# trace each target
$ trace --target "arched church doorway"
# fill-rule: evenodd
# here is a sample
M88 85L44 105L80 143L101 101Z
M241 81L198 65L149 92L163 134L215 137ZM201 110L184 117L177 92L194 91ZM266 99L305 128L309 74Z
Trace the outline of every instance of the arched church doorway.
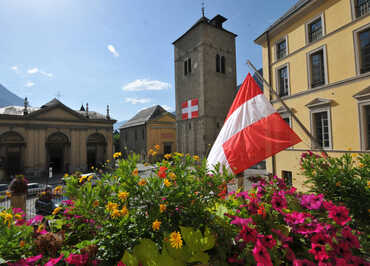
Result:
M12 176L23 172L24 150L25 143L23 138L18 132L10 131L5 133L0 136L0 164L0 168L3 168L6 172L8 176Z
M93 133L95 134L90 135L87 140L87 164L89 168L94 167L101 167L102 164L104 164L106 156L106 146L107 144L103 135L98 133Z
M52 167L53 174L58 174L66 172L69 172L69 157L70 143L68 137L60 132L56 132L58 133L54 133L47 138L46 146L47 148L47 157L48 167Z

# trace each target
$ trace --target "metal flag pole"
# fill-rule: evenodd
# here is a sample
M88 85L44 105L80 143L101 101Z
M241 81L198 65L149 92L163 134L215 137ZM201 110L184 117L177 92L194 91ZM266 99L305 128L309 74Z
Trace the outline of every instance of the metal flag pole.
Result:
M323 152L327 155L326 151L323 149L317 140L309 131L303 124L296 116L281 98L278 94L265 79L261 75L250 61L251 60L247 60L247 65L254 71L257 76L269 89L270 93L271 93L275 96L277 100L281 102L284 107L293 118L298 124L309 138L313 141L316 147L319 147L319 150Z

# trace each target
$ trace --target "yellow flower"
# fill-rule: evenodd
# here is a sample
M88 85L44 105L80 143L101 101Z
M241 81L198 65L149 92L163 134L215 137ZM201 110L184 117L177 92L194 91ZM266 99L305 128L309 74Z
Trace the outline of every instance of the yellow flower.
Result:
M44 224L40 224L38 227L37 231L38 233L44 229Z
M63 192L62 191L63 187L62 186L58 186L54 188L54 192L55 194L59 194Z
M79 183L85 182L83 181L88 177L86 176L81 176L79 180Z
M183 157L184 155L181 153L175 152L174 154L179 157Z
M168 179L164 179L164 183L166 187L168 187L172 185L172 184Z
M112 214L111 212L111 217L114 218L120 217L121 215L120 211L117 209L113 209Z
M22 239L19 244L22 249L25 245L25 243Z
M162 212L166 211L167 206L164 204L160 204L160 213L164 213Z
M56 215L62 208L63 207L58 207L54 209L52 213L52 215Z
M111 162L109 161L111 160L106 160L107 163Z
M46 195L46 193L47 192L43 191L39 194L42 196Z
M18 220L22 220L23 219L21 214L18 213L14 215L14 218Z
M2 214L1 212L1 216L4 218L4 224L8 223L8 227L10 227L11 223L12 223L13 215L9 213L5 212L4 212Z
M150 165L147 161L146 163L145 161L144 166L149 166Z
M88 180L90 182L93 177L93 175L91 175L87 178L87 182Z
M201 158L199 156L195 155L194 154L193 158L196 162L197 161Z
M351 155L354 160L358 155L358 153L352 153Z
M149 149L148 154L151 155L152 155L153 151L153 149Z
M164 157L167 161L168 160L173 156L170 154L165 154Z
M158 231L160 228L161 222L157 220L156 220L152 223L152 227L154 231Z
M172 247L178 249L176 248L181 248L183 244L181 236L182 235L178 232L172 232L170 235L170 240L169 240Z
M113 158L115 159L121 157L122 155L122 153L121 152L117 152L113 154Z
M11 193L8 191L6 191L6 195L9 199L11 197Z
M172 172L171 171L168 175L168 176L171 180L175 180L176 178L176 174Z
M91 166L91 169L94 170L94 166Z
M336 183L337 188L338 187L341 186L341 182L339 181L337 182Z
M67 172L66 174L65 172L64 177L68 177L69 176Z
M124 201L128 198L129 194L129 192L120 192L119 191L118 196L122 201Z
M138 185L143 186L147 184L147 181L145 179L141 179L138 183Z
M156 144L158 145L156 145L153 147L157 150L160 150L160 145Z
M367 187L370 188L370 181L367 181Z
M138 168L135 168L132 173L133 176L138 176Z
M118 208L118 204L117 203L113 203L109 201L108 202L106 206L106 210L111 211L112 211Z
M121 216L124 216L128 214L128 210L126 206L123 206L121 210L120 211Z
M152 152L152 156L154 156L158 153L155 151L154 151Z
M359 167L362 168L364 167L364 164L360 163L359 162Z
M99 201L97 200L95 200L92 205L94 206L92 207L96 207L99 206Z

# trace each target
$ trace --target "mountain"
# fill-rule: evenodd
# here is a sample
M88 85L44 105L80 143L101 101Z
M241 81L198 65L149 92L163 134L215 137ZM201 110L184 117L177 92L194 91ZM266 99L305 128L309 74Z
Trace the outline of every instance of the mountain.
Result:
M3 86L0 83L0 107L8 106L10 105L14 105L23 106L24 102L24 100L11 92Z

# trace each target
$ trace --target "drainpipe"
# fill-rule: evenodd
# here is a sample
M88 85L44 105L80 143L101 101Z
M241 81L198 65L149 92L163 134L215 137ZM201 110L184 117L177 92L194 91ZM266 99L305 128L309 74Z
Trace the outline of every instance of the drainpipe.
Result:
M270 44L269 31L266 31L267 48L268 50L268 71L269 79L268 77L269 84L272 84L272 77L271 60L271 49ZM274 177L276 174L276 159L275 155L272 155L272 173ZM270 91L269 96L270 103L272 100L272 95Z

